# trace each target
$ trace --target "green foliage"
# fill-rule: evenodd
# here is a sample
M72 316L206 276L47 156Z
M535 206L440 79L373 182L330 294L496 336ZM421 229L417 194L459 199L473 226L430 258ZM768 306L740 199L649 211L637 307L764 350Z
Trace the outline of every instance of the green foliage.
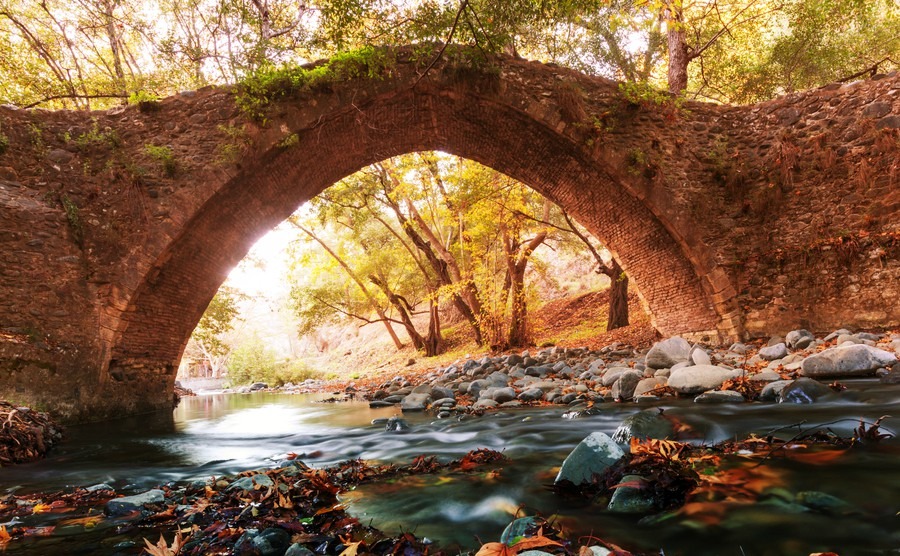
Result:
M236 91L236 103L249 117L261 121L265 120L265 112L268 105L281 98L286 98L303 91L325 90L337 82L361 78L370 79L382 78L394 62L390 51L382 48L365 47L357 50L337 53L326 62L310 66L285 65L277 68L269 65L263 67L241 81Z
M1 131L0 132L0 155L4 154L8 149L10 144L8 136Z
M225 339L225 335L233 329L235 320L239 314L238 303L244 296L237 291L227 287L222 287L212 299L193 332L191 337L201 345L204 352L209 356L224 356L230 351L230 347Z
M233 164L238 162L244 149L249 142L246 132L242 126L226 125L220 124L217 129L226 135L226 140L217 146L217 161L224 164Z
M228 363L228 382L233 386L255 382L264 382L272 386L281 386L289 382L298 383L317 376L317 372L299 360L287 361L281 361L275 352L270 348L257 336L253 336L233 351Z
M158 110L160 97L158 95L142 90L138 90L130 94L128 98L128 103L132 105L137 105L139 110L144 113Z
M43 135L43 128L38 124L31 122L28 127L30 137L30 141L34 150L40 152L46 151L46 147Z
M663 107L668 108L672 107L679 108L683 102L683 98L674 96L668 92L657 88L646 82L623 82L619 84L619 91L622 96L629 104L646 108Z
M173 151L169 146L159 146L151 144L146 144L145 150L149 156L155 160L160 164L165 175L170 178L176 176L178 169L178 164Z
M116 130L108 127L100 130L98 122L95 119L90 130L80 134L72 140L67 131L64 139L68 142L72 142L77 149L81 152L86 152L99 147L119 148L123 143Z
M642 174L650 165L650 160L648 154L639 148L634 148L629 150L627 157L628 169L629 173L636 175Z
M83 249L84 243L84 226L77 205L66 195L62 195L61 202L74 240L79 247Z

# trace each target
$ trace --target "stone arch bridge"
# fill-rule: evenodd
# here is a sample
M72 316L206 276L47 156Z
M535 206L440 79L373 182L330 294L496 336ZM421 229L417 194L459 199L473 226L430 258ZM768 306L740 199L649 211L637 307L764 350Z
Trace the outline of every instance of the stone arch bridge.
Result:
M554 66L503 57L473 65L465 50L450 50L427 71L410 48L387 50L390 63L300 89L270 104L263 123L246 116L236 105L234 89L212 88L178 94L144 110L131 106L93 113L0 107L0 132L7 140L0 156L0 397L49 409L68 419L101 418L169 407L176 368L189 335L216 290L254 241L323 189L368 164L412 151L441 150L478 161L525 183L564 207L609 247L637 287L660 332L718 341L785 331L791 328L883 327L900 325L900 139L900 76L893 75L801 93L747 107L672 102L638 94L623 95L615 83Z

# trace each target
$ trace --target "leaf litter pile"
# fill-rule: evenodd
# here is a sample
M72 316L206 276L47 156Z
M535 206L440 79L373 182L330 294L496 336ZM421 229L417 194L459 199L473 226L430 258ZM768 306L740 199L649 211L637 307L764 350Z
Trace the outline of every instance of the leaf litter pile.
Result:
M47 414L39 412L23 407L17 407L5 401L0 401L0 467L8 465L33 461L42 458L51 447L62 439L61 428L53 422Z
M38 495L6 495L0 502L0 548L28 538L54 535L55 529L114 530L117 537L141 540L143 544L120 545L120 554L148 554L155 556L226 554L240 555L283 554L295 542L315 554L343 556L437 556L445 553L437 545L408 533L390 536L349 515L337 496L361 484L429 473L498 473L497 467L509 461L499 452L481 448L445 465L432 456L419 456L407 465L373 465L361 460L351 460L327 469L314 469L293 458L285 467L244 472L235 477L163 485L159 501L137 505L126 511L111 511L109 503L119 496L110 488L94 488ZM608 501L618 489L631 489L652 501L653 509L640 522L653 525L678 516L713 526L723 519L730 506L755 504L770 490L784 486L780 471L767 464L781 458L816 465L831 463L853 449L869 447L892 435L880 427L884 416L873 423L860 423L851 437L841 437L823 426L801 432L786 440L769 435L707 446L670 440L632 438L629 453L587 483L578 486L563 482L549 487L561 496L586 498L595 503ZM499 541L483 543L476 556L513 556L536 549L560 556L639 555L593 535L571 538L557 522L534 516L514 520ZM825 512L852 512L837 501L807 493L807 505ZM45 518L38 525L35 515Z

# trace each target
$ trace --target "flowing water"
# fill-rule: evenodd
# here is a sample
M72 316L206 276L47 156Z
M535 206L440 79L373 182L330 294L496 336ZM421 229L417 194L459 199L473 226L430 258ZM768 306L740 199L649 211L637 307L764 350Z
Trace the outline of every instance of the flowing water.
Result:
M412 429L402 434L388 432L370 421L399 414L399 408L370 409L364 402L320 403L322 396L257 393L245 395L210 395L184 399L174 413L69 428L66 441L42 462L0 470L0 492L48 491L76 485L84 486L105 482L117 488L146 488L171 481L219 476L254 468L274 466L292 451L311 466L326 466L354 457L379 462L408 462L419 454L435 455L446 462L479 447L500 450L512 460L497 474L418 476L359 488L343 497L354 515L388 532L411 531L447 547L470 549L497 538L518 511L555 517L568 530L579 536L592 535L635 549L668 555L801 555L829 551L846 555L900 554L900 441L892 439L872 448L853 451L824 466L772 457L765 465L769 480L781 486L782 499L800 491L820 491L840 498L850 505L835 515L807 511L777 497L762 504L731 505L717 513L675 518L648 525L634 517L609 515L602 505L562 498L545 489L568 452L591 431L613 432L624 417L643 408L628 404L607 404L599 414L563 420L564 408L526 409L460 419L439 420L427 414L404 414ZM661 406L695 428L702 442L712 443L802 422L805 429L827 422L834 432L848 436L860 419L872 421L883 415L900 415L900 386L860 380L837 401L812 405L741 404L700 406L683 400ZM885 428L900 433L900 418L884 420ZM780 432L783 437L794 436L796 428Z

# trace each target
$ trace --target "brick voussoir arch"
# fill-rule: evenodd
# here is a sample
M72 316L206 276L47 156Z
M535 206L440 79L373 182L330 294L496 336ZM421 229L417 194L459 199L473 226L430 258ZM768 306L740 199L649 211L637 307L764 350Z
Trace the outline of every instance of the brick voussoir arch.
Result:
M342 102L334 102L334 94L316 102L329 108L308 115L309 98L282 102L266 128L257 130L257 148L243 157L241 171L220 185L184 225L182 232L161 254L131 298L115 334L108 371L118 376L154 369L168 390L178 361L193 327L231 268L244 257L255 240L289 216L303 202L360 168L389 157L422 150L441 150L480 162L525 183L565 208L611 249L637 286L658 327L664 334L716 334L730 299L713 300L706 270L696 266L709 257L672 234L672 226L635 194L634 177L610 165L608 152L587 149L581 136L560 124L559 111L552 103L539 110L511 86L502 94L491 88L445 79L439 67L435 76L422 80L400 77L396 83L374 83L375 93L341 94ZM278 146L278 138L297 136L289 147ZM734 335L736 328L721 330L726 335ZM530 73L536 70L533 64L523 64Z

